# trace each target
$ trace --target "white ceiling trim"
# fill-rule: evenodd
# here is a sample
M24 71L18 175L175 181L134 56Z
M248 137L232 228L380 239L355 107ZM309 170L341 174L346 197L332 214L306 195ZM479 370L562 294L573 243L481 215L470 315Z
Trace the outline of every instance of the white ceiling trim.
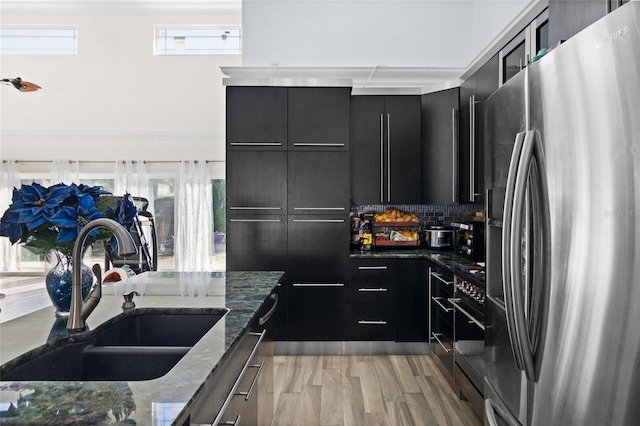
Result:
M269 86L335 86L352 87L353 94L422 94L459 86L461 82L460 77L465 70L461 68L434 68L374 66L376 67L221 67L221 71L225 76L223 83L228 86L264 85Z

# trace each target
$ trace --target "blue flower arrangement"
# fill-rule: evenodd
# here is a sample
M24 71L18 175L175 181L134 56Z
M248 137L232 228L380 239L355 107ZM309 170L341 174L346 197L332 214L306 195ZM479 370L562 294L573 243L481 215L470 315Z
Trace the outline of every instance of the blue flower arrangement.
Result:
M60 183L47 188L33 181L31 185L22 184L20 189L14 188L12 196L12 203L0 219L0 236L7 236L12 244L23 243L26 248L35 253L47 256L51 250L56 250L66 256L71 256L74 244L80 230L89 222L98 218L111 218L128 229L132 228L137 209L130 194L118 197L98 186L92 186ZM117 244L110 232L98 227L87 236L87 243L92 245L98 241L110 241L112 248Z

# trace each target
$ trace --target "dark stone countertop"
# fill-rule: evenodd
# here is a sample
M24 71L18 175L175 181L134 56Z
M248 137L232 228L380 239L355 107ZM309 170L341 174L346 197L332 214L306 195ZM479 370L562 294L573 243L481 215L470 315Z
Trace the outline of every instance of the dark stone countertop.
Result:
M387 249L375 251L353 252L349 255L351 259L427 259L443 267L455 272L465 268L477 267L478 263L457 254L452 250L420 249Z
M70 337L66 333L64 321L56 321L53 307L46 308L4 323L0 324L0 364L7 367L23 358L27 352L41 353L69 342L86 338L102 324L109 324L117 316L133 314L122 310L122 293L135 290L142 295L135 297L136 310L161 310L176 311L198 309L208 311L217 308L226 308L230 311L182 358L170 372L158 379L126 382L76 382L72 381L38 382L0 381L0 424L7 425L105 424L150 425L182 424L188 416L190 405L224 355L247 328L271 291L283 276L283 272L148 272L128 279L124 282L103 286L102 300L87 321L89 330Z

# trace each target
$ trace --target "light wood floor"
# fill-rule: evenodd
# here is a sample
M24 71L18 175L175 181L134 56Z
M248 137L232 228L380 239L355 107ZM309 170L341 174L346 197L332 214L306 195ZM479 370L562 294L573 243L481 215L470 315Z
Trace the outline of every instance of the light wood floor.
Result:
M391 426L412 425L482 425L481 421L476 416L467 402L459 400L440 373L429 355L406 355L346 356L275 356L273 360L274 376L274 425L341 425L350 426L387 425Z

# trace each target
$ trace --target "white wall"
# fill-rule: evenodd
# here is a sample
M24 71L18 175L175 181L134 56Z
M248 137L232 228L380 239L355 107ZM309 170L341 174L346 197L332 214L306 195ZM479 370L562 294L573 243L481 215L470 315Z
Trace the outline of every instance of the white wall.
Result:
M73 26L79 29L79 54L75 56L1 56L0 60L1 78L20 77L44 86L40 92L23 93L6 86L0 87L0 158L24 160L72 159L90 160L144 159L149 160L224 159L224 87L219 66L281 66L350 67L382 65L400 67L464 67L530 0L244 0L240 13L108 13L3 13L0 19L1 26ZM243 57L232 56L169 57L153 55L153 26L165 24L243 25Z
M83 160L106 160L125 159L172 160L191 159L224 160L224 121L225 99L220 66L241 66L241 56L153 56L154 25L204 24L209 25L241 25L241 14L158 15L142 14L48 14L36 15L3 13L1 20L2 26L73 26L79 29L79 54L75 56L39 56L7 55L0 57L2 78L21 77L44 87L39 92L22 93L8 86L0 86L0 158L24 160L72 159Z
M244 66L338 66L371 67L378 65L401 67L466 68L479 52L528 4L531 0L351 0L347 1L325 0L243 0L244 61Z

